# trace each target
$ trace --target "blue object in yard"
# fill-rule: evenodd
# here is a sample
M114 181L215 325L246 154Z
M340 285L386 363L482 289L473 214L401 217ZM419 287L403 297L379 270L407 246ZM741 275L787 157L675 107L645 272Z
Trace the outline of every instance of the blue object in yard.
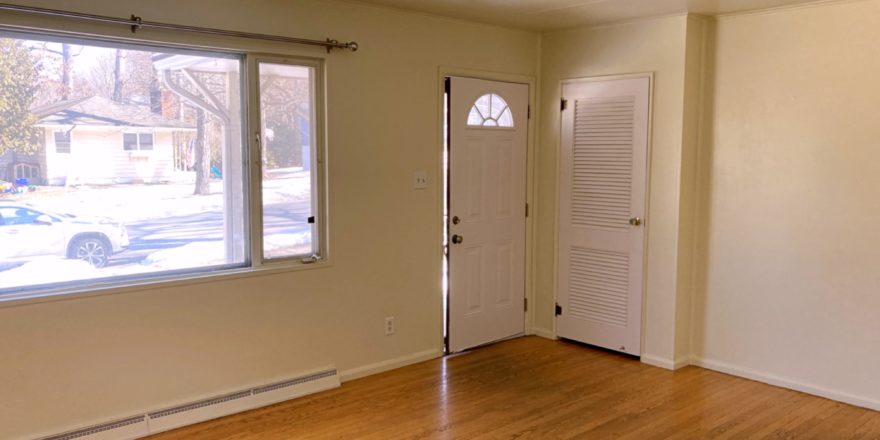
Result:
M211 168L211 172L212 176L219 179L220 178L222 178L222 174L221 170L217 167L212 165Z
M19 179L15 179L15 184L16 186L20 186L27 187L28 185L28 179L24 178L17 178Z

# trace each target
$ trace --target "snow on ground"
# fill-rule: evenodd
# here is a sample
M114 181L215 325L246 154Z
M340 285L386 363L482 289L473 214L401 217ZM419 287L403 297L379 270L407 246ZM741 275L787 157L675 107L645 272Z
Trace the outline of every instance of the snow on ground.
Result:
M212 242L201 242L191 243L181 246L162 250L152 253L143 260L141 264L147 266L156 271L198 267L203 267L220 265L225 263L225 253L224 244L221 240Z
M97 269L82 261L53 257L38 257L21 264L6 261L8 270L0 266L0 289L28 286L36 283L45 284L220 265L225 263L223 240L209 241L195 241L198 237L185 236L178 233L174 225L158 227L163 219L175 218L178 223L184 217L224 210L223 181L211 181L209 195L193 195L193 183L147 184L135 184L104 186L54 187L41 187L35 192L15 195L5 194L2 199L26 202L44 210L83 216L109 217L127 224L137 223L155 225L142 239L155 239L158 234L164 239L181 241L182 245L150 252L141 261L113 265ZM285 169L270 171L263 181L263 198L265 204L293 203L309 200L311 192L311 175L299 169ZM274 257L308 253L311 248L311 234L297 223L264 237L264 249L267 256ZM212 231L200 232L211 236Z
M40 284L51 284L83 280L152 273L170 270L216 266L226 264L223 241L189 243L182 246L162 250L151 253L139 263L107 267L99 269L84 261L59 257L40 257L32 259L19 266L0 272L0 289L12 288L33 285L37 279ZM268 257L282 257L292 255L302 255L308 253L311 248L311 237L309 232L268 235L265 239L264 250Z
M311 232L301 232L299 233L282 233L265 236L264 241L264 255L269 258L275 258L293 255L302 255L311 252L312 249Z
M30 203L39 208L59 213L69 213L81 216L92 216L109 217L124 223L183 216L222 210L224 203L224 181L216 180L210 182L210 195L193 195L194 183L142 184L123 184L103 186L51 187L38 187L37 191L23 194L5 194L3 200L12 200ZM311 189L310 173L304 172L297 168L276 170L267 175L263 185L263 197L265 203L280 203L299 200L310 197Z
M31 260L20 266L2 272L0 279L0 289L17 287L32 284L38 279L40 283L48 284L106 276L101 270L93 267L86 261L65 259L61 257L44 257Z
M152 253L142 261L141 265L149 267L151 271L213 266L225 264L224 244L221 240L212 242L196 242L173 248L162 250ZM309 252L311 248L311 236L309 231L299 233L288 233L268 235L264 240L264 253L271 257L281 257L293 254L304 254Z

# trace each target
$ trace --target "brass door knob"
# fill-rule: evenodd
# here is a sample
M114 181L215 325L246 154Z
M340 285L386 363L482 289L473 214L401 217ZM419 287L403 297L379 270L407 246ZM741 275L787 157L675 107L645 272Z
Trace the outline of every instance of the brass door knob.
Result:
M629 219L629 224L633 226L640 226L642 223L642 219L638 217L633 217Z
M453 244L459 244L463 242L463 237L459 235L456 234L451 237L451 240Z

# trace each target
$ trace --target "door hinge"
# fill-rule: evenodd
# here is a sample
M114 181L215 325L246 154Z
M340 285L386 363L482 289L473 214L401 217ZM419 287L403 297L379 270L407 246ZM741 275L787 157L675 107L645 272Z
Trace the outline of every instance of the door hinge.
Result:
M557 303L556 302L555 309L555 314L556 316L560 316L562 313L562 307Z
M560 107L561 111L563 111L567 109L568 102L567 99L563 99L562 98Z
M524 298L524 311L528 311L528 299L526 298Z
M527 202L525 205L525 217L529 217L529 205Z
M527 107L527 119L530 119L531 117L531 107L529 104Z

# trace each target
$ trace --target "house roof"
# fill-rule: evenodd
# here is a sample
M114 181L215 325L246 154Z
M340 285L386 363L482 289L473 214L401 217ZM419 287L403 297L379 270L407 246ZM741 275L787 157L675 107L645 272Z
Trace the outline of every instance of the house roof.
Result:
M118 127L133 127L166 128L185 130L191 130L196 128L192 125L181 121L170 119L158 114L151 112L148 106L121 103L99 96L73 99L33 108L32 112L39 118L38 126L61 126L80 125Z

